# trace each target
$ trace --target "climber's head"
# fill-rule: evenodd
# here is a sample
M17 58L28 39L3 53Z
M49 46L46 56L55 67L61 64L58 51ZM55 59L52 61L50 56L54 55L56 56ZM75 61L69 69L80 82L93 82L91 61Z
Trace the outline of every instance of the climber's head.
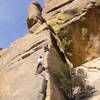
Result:
M42 56L39 57L42 58Z

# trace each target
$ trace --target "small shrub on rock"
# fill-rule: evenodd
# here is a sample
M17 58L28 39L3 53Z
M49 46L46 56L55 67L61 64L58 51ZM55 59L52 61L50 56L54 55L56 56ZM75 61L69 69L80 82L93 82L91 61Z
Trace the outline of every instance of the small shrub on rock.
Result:
M86 84L86 79L87 75L85 74L83 70L80 69L76 71L74 68L70 68L65 66L67 65L63 65L60 70L61 71L56 71L54 74L56 80L60 88L60 89L65 97L66 99L67 100L82 100L84 98L91 96L94 92L94 91L93 87L90 86Z

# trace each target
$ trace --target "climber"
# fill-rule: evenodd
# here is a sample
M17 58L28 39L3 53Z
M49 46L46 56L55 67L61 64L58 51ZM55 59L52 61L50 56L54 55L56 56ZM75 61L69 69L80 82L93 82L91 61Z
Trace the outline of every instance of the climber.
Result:
M44 49L44 53L45 52L49 51L48 44L46 44L43 49Z
M36 72L36 74L39 74L45 70L43 66L43 57L41 55L38 59L38 64Z

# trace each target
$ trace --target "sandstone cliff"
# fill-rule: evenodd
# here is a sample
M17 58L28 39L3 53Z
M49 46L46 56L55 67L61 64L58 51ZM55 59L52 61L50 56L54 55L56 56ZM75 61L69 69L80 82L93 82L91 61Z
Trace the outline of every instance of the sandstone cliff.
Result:
M94 97L89 99L92 100L99 100L100 98L100 88L98 84L100 84L99 77L100 79L100 72L99 68L100 68L99 64L100 62L98 57L100 57L100 21L99 16L100 18L100 11L99 13L100 7L100 1L98 0L57 0L45 0L45 6L43 11L43 15L47 22L53 29L55 33L55 37L57 41L57 43L61 50L64 54L66 58L67 58L72 62L74 67L76 67L79 65L80 65L82 66L77 68L82 68L87 75L87 82L89 85L94 86L97 91ZM85 64L82 63L87 63ZM84 64L82 65L80 64ZM95 59L96 58L98 59ZM94 59L96 60L93 60ZM94 61L91 61L92 60ZM89 61L91 62L88 62ZM84 66L85 65L87 66Z
M91 98L88 99L91 100L99 100L100 98L100 84L99 86L100 82L100 58L97 58L91 61L81 65L82 66L80 66L76 68L79 69L85 70L84 71L87 75L87 83L92 86L95 87L96 92L95 92Z
M7 49L1 48L0 48L0 57L2 57L4 53L4 51L5 53Z
M100 18L100 11L99 13L100 7L100 1L98 0L50 0L45 0L45 6L43 14L45 18L46 19L48 24L53 28L56 34L56 37L59 38L58 45L59 43L60 48L62 48L66 56L73 62L74 66L76 66L100 56L100 21L99 16Z
M58 84L54 77L53 73L56 71L59 71L63 64L67 63L67 66L71 66L71 68L73 64L78 69L82 69L86 74L87 72L87 83L92 86L95 87L96 92L95 93L91 98L88 99L93 100L99 100L100 98L100 85L99 87L100 81L100 57L100 21L99 16L100 18L100 14L99 10L100 10L99 0L83 0L85 1L79 0L45 0L45 6L42 13L42 9L38 3L33 3L29 5L27 23L29 29L29 33L28 33L23 37L13 42L9 48L8 49L0 50L0 100L66 100L66 99L61 92ZM37 67L37 59L41 56L43 56L43 66L45 67L45 71L38 75L35 75L35 74ZM43 48L46 45L44 44L48 44L49 48L48 52L44 53ZM82 64L86 62L88 63L84 64Z
M62 95L56 85L51 74L49 69L53 69L60 66L62 62L62 61L53 44L50 35L51 33L46 24L42 22L40 18L41 18L40 13L39 14L40 17L38 17L38 13L34 13L37 15L32 14L32 17L30 13L32 13L35 6L35 10L40 11L40 6L37 5L39 4L34 4L34 3L29 6L29 17L28 15L29 20L26 20L30 22L28 23L29 25L31 21L30 21L32 18L32 22L35 18L35 21L37 22L33 23L31 30L32 30L31 33L27 33L24 37L13 42L9 48L3 54L0 59L0 100L57 100L63 100L64 97ZM43 63L46 70L44 72L39 75L35 75L37 67L37 59L41 56L43 56L44 60L44 63ZM49 52L45 53L44 54L43 47L47 42L49 46ZM32 12L31 10L32 7Z

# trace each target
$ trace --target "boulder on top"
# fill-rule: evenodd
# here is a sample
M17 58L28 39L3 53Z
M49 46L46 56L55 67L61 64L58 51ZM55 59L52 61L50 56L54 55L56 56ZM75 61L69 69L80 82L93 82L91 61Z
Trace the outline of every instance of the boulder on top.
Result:
M31 1L33 2L29 5L28 12L27 25L29 29L39 21L37 20L42 20L41 14L42 10L42 9L39 3L35 1Z
M42 9L39 3L37 2L32 2L29 6L28 11L28 15L29 19L32 18L36 17L37 16L41 15Z

